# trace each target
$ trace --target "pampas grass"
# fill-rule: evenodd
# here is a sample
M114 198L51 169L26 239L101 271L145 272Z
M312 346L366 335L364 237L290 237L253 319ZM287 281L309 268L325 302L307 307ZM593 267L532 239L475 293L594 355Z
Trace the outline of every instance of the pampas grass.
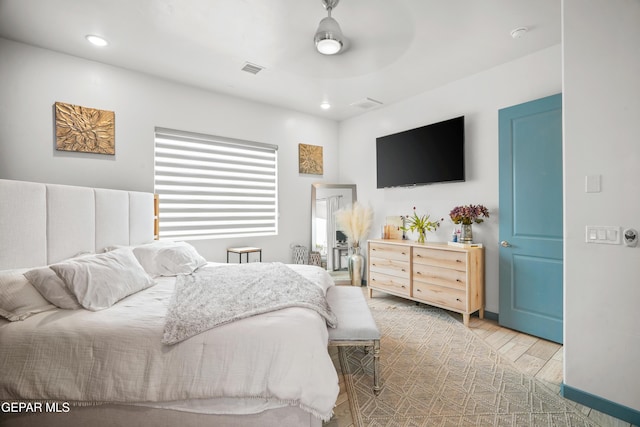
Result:
M367 237L373 222L373 209L369 206L364 206L356 202L350 207L341 209L335 213L337 225L346 235L352 246L358 247L361 241Z

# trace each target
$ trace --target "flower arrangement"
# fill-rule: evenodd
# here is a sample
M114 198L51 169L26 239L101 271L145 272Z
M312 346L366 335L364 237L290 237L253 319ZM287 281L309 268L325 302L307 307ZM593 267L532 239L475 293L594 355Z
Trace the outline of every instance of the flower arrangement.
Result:
M483 217L484 218L489 218L489 211L485 206L481 205L467 205L463 206L457 206L452 209L450 213L450 218L456 225L461 223L467 225L474 223L480 223L484 221Z
M335 215L337 225L345 234L352 247L358 248L360 241L367 237L373 221L373 212L372 208L368 206L366 207L356 202L351 207L338 210Z
M404 217L402 221L407 220L409 227L404 226L400 228L405 231L418 231L419 235L418 240L419 243L424 243L425 237L427 231L433 231L437 229L440 225L440 223L443 219L435 221L430 221L430 216L426 215L418 216L416 212L416 208L413 206L413 216L409 217L409 216Z

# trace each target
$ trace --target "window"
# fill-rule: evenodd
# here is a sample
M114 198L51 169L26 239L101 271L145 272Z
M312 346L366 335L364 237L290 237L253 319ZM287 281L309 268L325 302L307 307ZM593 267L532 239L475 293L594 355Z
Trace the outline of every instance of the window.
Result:
M161 239L178 240L189 240L231 237L277 235L277 146L253 142L160 128L155 128L155 191L159 196L160 227L159 234Z

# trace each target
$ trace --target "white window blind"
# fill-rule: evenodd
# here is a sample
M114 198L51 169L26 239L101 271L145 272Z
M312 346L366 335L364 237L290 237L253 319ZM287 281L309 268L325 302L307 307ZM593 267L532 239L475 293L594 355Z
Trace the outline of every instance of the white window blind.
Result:
M190 240L232 237L273 235L277 234L277 146L253 142L161 128L155 128L155 191L159 196L159 234L161 239L178 240Z

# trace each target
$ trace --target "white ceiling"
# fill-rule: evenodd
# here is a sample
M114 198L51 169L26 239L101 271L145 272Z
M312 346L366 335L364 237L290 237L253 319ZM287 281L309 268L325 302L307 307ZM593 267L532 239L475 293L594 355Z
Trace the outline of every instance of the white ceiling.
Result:
M389 104L559 43L561 39L560 0L342 0L332 13L350 42L348 48L337 56L323 56L315 51L313 37L319 22L327 14L320 0L0 0L0 36L6 38L133 70L140 71L197 87L340 120L368 111L349 104L369 98ZM104 36L111 44L104 48L93 47L84 38L88 33ZM256 75L240 71L246 61L266 68ZM511 30L522 25L530 29L521 39L511 39ZM333 107L325 112L318 105L326 99Z

